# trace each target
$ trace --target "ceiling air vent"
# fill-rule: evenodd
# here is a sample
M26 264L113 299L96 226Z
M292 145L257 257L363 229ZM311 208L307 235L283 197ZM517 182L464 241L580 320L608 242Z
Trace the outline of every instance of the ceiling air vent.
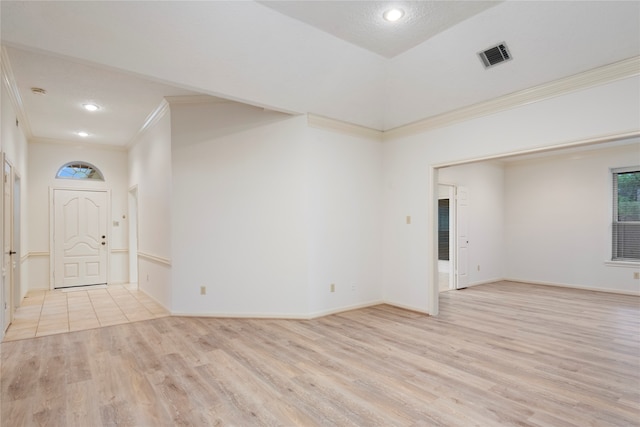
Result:
M482 52L478 53L485 67L488 68L498 64L512 59L511 55L505 43L503 42Z

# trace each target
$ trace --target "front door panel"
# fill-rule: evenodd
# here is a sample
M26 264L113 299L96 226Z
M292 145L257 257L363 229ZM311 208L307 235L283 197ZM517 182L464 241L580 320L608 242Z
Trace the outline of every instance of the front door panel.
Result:
M107 193L98 191L54 190L54 220L55 224L54 237L55 257L54 288L99 284L107 283L107 242L106 238L107 222Z

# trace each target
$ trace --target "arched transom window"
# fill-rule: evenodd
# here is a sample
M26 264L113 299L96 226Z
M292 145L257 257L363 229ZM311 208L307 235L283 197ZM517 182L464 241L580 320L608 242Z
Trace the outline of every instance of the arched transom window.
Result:
M73 161L66 164L61 167L56 174L56 178L63 179L94 180L104 181L104 177L98 168L86 162Z

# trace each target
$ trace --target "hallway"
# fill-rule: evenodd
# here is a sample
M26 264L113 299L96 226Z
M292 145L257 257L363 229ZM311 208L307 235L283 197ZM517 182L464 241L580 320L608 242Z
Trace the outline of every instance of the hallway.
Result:
M108 285L110 286L73 288L61 290L42 290L30 291L23 300L21 306L16 310L13 321L9 327L4 338L3 342L95 328L169 316L168 312L147 295L128 285Z

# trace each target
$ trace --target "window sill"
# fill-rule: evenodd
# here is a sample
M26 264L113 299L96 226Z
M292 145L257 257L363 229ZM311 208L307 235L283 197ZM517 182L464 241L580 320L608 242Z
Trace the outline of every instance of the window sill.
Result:
M640 261L606 261L603 263L607 266L616 267L619 267L640 268Z

